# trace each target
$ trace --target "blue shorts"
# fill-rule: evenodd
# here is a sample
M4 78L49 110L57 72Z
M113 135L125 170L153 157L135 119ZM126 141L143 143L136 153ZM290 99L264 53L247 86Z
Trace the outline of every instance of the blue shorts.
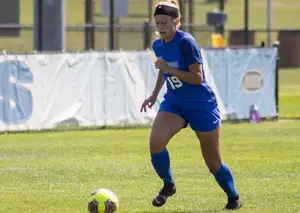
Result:
M161 112L164 111L172 113L177 115L184 119L186 121L186 125L184 128L189 124L194 131L203 132L207 132L212 131L219 127L221 124L221 119L220 112L217 106L214 106L211 110L205 109L206 110L198 109L200 110L188 109L184 109L177 106L173 104L166 100L164 100L161 104L159 110L157 111Z

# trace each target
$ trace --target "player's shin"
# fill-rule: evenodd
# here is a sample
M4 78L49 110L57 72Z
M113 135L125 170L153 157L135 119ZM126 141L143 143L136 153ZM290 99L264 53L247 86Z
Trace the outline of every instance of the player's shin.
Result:
M214 174L216 180L225 193L227 194L228 198L237 198L238 200L238 194L235 187L234 180L233 176L229 168L226 164L223 163L219 170Z
M173 179L170 164L170 159L169 154L167 149L165 148L164 150L159 153L151 153L151 161L154 168L159 177L164 181L164 184L174 183Z

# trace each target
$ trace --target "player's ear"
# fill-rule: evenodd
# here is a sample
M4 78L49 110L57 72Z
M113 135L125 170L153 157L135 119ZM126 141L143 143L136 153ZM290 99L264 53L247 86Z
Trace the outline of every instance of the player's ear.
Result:
M173 22L174 22L176 26L180 23L180 18L179 17L173 20Z

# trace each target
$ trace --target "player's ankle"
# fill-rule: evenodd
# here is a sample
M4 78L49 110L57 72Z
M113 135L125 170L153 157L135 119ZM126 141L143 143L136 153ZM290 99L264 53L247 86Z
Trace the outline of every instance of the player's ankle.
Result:
M234 196L228 197L228 201L235 201L240 199L239 195L238 194Z
M170 180L172 181L165 181L163 182L165 186L174 185L175 185L175 184L174 180Z

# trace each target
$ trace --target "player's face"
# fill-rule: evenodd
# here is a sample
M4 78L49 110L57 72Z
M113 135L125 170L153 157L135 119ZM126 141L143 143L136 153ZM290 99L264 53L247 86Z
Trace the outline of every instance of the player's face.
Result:
M155 21L157 29L161 37L162 38L166 40L167 40L173 37L174 33L176 30L176 21L171 17L167 15L157 15L153 18L155 18Z

